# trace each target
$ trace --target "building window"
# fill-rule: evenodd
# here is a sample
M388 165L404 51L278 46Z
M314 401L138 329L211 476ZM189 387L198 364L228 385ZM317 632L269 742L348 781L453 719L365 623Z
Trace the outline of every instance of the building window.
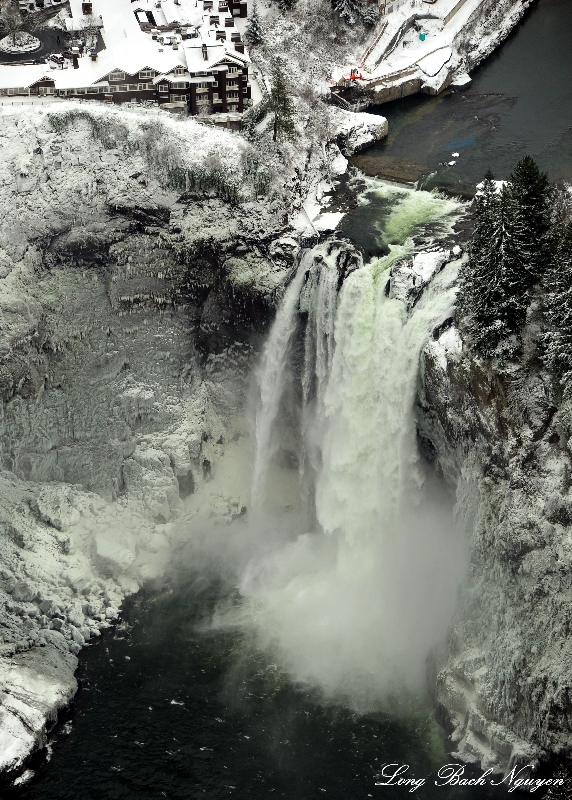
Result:
M95 86L90 86L92 87L87 87L87 92L90 93L98 93L99 89Z
M159 87L159 91L162 92L168 92L169 87L167 86L169 85L162 85Z
M115 70L109 74L109 80L117 81L121 81L125 80L125 73L122 71Z
M238 109L238 106L235 104L229 104L228 107L228 109L230 112L239 110Z
M227 83L227 87L237 87L237 81L235 80L228 80Z
M181 75L185 74L186 71L184 67L180 66L181 67L176 67L173 72L174 75Z
M234 91L230 91L232 92L227 92L227 98L238 99L238 92Z
M228 69L228 73L230 74L234 74L238 72L238 68L235 66L229 66Z
M117 91L119 87L115 86L109 86L106 91L108 92L106 93L113 93Z
M151 69L144 69L146 70L141 70L139 73L139 78L142 79L146 79L153 78L155 75L155 71Z
M188 98L184 95L172 95L170 99L174 102L186 102Z
M153 88L153 86L152 84L148 84L144 83L146 84L138 84L138 91L143 91L148 90Z
M187 83L185 82L175 82L171 84L171 89L183 89L187 88Z

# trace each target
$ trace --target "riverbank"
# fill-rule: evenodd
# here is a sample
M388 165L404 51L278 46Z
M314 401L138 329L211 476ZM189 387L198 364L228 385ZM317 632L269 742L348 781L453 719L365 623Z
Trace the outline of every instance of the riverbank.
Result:
M448 90L435 99L418 95L384 105L373 110L389 118L389 134L384 143L352 158L351 162L368 175L415 182L427 189L443 189L455 195L470 196L489 167L499 179L508 177L516 162L525 155L531 155L554 182L570 182L572 177L572 88L569 81L572 65L569 43L572 33L572 8L566 0L537 0L497 53L492 55L474 71L472 85L461 91Z
M408 3L397 7L392 13L383 17L360 58L356 77L350 77L350 67L334 70L332 93L340 103L357 105L362 109L368 105L379 105L416 94L438 95L450 86L465 87L471 83L470 73L504 41L535 0L442 0L438 0L429 10Z

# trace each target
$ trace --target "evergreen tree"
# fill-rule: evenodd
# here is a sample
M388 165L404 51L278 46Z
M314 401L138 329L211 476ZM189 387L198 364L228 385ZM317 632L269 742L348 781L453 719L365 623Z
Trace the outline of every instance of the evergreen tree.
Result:
M373 27L379 22L380 18L380 14L379 9L377 5L373 4L363 8L361 15L363 22L368 26Z
M485 355L506 332L498 323L495 314L495 305L498 301L495 290L496 278L494 273L496 257L495 247L500 209L500 198L493 175L489 170L475 201L475 225L469 247L469 258L460 274L460 288L457 298L457 307L460 314L465 317L475 350L481 354Z
M538 283L550 260L552 251L551 230L551 220L554 192L546 174L541 173L536 163L530 156L525 156L516 166L508 182L515 213L522 223L519 231L515 231L516 238L514 246L518 248L523 272L522 279L529 288Z
M458 298L459 312L466 317L466 325L476 351L483 356L492 356L503 340L513 337L513 341L504 343L514 347L524 325L534 286L539 283L543 271L549 268L553 249L551 223L553 192L546 176L541 173L533 160L528 156L520 161L509 180L499 192L491 172L487 173L482 190L476 198L476 223L469 249L469 259L461 274L461 286Z
M499 190L493 176L489 170L475 200L476 217L474 230L469 247L469 258L460 276L461 286L458 296L458 309L464 317L476 352L484 356L491 356L499 343L517 331L524 321L527 306L522 303L519 276L518 254L514 246L514 230L520 228L510 193L506 186Z
M351 25L355 24L356 20L360 15L360 11L358 3L354 0L332 0L333 7L337 12L347 23Z
M366 4L366 0L332 0L332 5L335 10L348 24L353 25L360 17L364 23L369 26L373 26L378 22L380 17L378 8L376 4Z
M248 44L252 47L257 46L262 44L264 39L262 25L260 17L258 13L256 2L254 2L252 8L252 12L245 31L245 37Z
M564 391L572 382L572 221L559 226L552 266L546 276L545 312L548 324L548 331L545 336L545 364L551 373L558 388Z
M279 134L289 137L293 135L295 130L294 121L294 105L291 96L288 91L287 85L283 69L283 63L280 58L276 58L273 63L272 68L272 88L267 103L267 107L274 115L274 125L273 140L276 141Z

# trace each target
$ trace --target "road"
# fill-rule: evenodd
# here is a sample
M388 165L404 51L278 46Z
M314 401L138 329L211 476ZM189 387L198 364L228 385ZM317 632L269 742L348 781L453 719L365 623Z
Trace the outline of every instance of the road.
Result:
M41 46L36 52L18 54L0 53L0 64L33 63L37 60L44 62L46 56L53 52L59 52L63 47L66 34L62 31L51 28L47 28L39 31L34 31L33 35L41 41Z

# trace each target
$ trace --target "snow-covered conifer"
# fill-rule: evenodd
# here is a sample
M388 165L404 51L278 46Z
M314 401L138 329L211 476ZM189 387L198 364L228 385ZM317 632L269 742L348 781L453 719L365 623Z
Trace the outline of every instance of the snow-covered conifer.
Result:
M373 4L362 8L361 17L364 23L369 26L373 27L379 22L380 16L379 10L377 4Z
M253 2L252 10L245 32L245 37L247 42L250 47L254 47L263 43L264 39L262 25L256 2Z
M548 331L545 336L545 363L552 375L556 386L562 392L572 386L572 221L559 226L551 269L545 275L545 311Z
M359 8L359 4L354 0L332 0L332 4L335 10L348 24L353 25L356 21L360 14L361 9Z
M273 138L275 142L279 134L289 137L294 133L294 105L291 96L289 92L284 72L284 66L281 58L276 58L273 63L272 68L272 88L267 103L267 107L274 115L274 129Z
M533 160L527 156L518 164L510 178L500 189L489 171L476 200L476 223L469 250L469 259L461 274L461 286L458 298L458 307L476 352L486 357L495 354L500 343L513 337L510 347L513 349L524 326L534 287L539 282L543 270L550 267L552 250L551 237L551 219L552 189L546 176L541 173Z
M540 281L544 270L548 267L552 251L551 232L551 220L554 192L546 174L541 173L536 163L530 156L525 156L516 166L509 179L508 183L515 214L519 221L518 229L513 232L515 238L514 245L519 251L523 280L529 288Z
M488 355L502 338L509 333L497 314L500 298L498 277L499 267L499 241L502 229L501 218L501 197L492 174L489 170L475 200L475 225L470 243L468 260L460 274L461 285L457 298L458 309L465 322L465 326L470 334L474 349L481 355Z
M367 4L365 0L332 0L333 7L337 12L348 24L353 25L358 19L362 19L365 24L371 26L375 25L379 20L379 11L377 5Z

